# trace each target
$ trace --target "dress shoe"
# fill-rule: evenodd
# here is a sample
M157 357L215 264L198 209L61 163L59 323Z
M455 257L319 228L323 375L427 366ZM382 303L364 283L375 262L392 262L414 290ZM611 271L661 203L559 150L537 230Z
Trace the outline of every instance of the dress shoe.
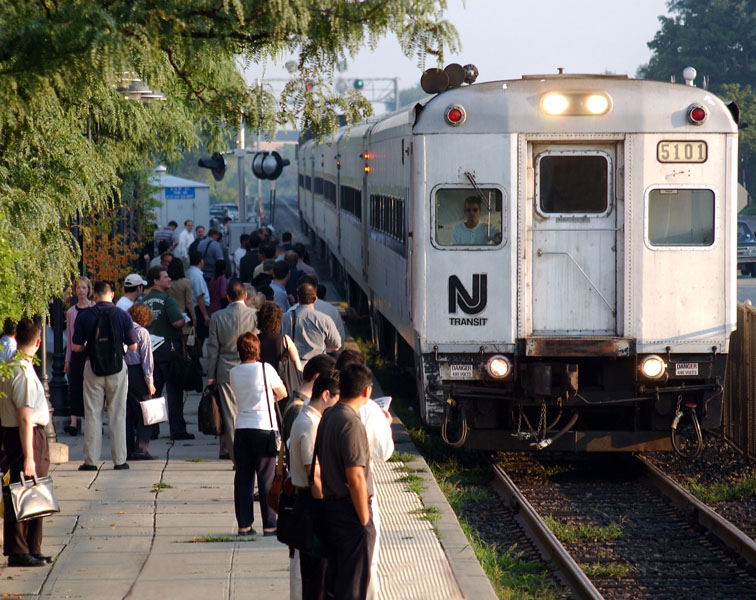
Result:
M78 468L79 471L97 471L98 469L97 465L92 465L84 463L85 464L81 464Z
M29 554L21 554L19 555L10 555L8 558L8 567L40 567L44 566L48 563Z
M156 458L148 452L136 452L128 455L127 460L131 461L148 460L153 460Z
M230 460L231 458L229 453L223 453L225 454L220 454L219 457L220 460Z
M263 536L265 537L276 536L277 530L275 529L271 530L264 530Z
M130 468L128 463L124 462L124 463L116 465L114 465L114 470L126 470Z
M70 435L74 437L78 435L78 431L77 427L73 426L69 424L69 425L64 426L64 431Z
M53 560L51 556L46 556L39 554L32 554L31 556L39 560L43 560L46 564L50 564L54 561Z
M193 434L186 432L175 434L170 436L172 441L183 440L194 440L195 438L194 434Z

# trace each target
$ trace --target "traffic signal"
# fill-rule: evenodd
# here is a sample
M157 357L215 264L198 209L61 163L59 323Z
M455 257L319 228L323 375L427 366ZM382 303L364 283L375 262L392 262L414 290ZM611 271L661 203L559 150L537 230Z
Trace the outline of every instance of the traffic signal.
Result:
M362 90L364 87L364 80L359 78L354 80L353 85L354 89L357 90Z
M213 176L216 181L221 181L224 176L226 168L226 162L224 157L220 153L216 152L209 158L200 158L198 162L198 166L210 169Z
M314 82L310 80L307 80L305 83L305 88L308 92L312 90L314 86Z
M290 165L290 160L282 158L278 152L274 151L270 152L264 151L255 153L252 162L252 167L253 173L257 178L273 180L277 179L281 174L284 167Z

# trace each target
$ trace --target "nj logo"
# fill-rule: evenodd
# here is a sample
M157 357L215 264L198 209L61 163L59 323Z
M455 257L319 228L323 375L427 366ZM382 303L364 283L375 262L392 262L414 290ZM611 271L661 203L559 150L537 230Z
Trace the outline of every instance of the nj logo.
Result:
M484 310L487 304L487 274L473 274L472 279L472 294L469 293L456 275L450 275L448 282L448 297L449 313L456 314L458 306L465 314L478 314Z

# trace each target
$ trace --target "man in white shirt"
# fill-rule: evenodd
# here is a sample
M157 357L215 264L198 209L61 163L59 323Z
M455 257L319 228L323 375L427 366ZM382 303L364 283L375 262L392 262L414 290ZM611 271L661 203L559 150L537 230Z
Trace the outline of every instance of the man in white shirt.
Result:
M184 261L185 266L189 264L189 247L195 239L194 233L192 232L193 228L193 220L187 219L184 223L184 230L180 233L177 246L174 250L174 255Z
M10 472L10 483L20 482L21 473L27 478L47 476L50 462L47 438L44 428L49 422L50 410L41 384L32 366L32 359L40 346L42 326L40 319L23 318L18 322L16 334L19 361L13 368L13 375L0 383L0 420L3 424L2 435ZM41 554L43 527L43 517L18 523L6 495L3 529L3 552L8 558L8 567L43 567L52 562L50 558Z
M6 318L3 325L3 334L0 338L0 361L6 362L12 359L17 349L17 345L15 337L16 331L16 323L9 318Z
M487 245L493 243L499 243L501 239L501 235L498 229L492 226L489 228L487 223L480 222L481 200L478 196L470 196L464 200L464 211L465 221L457 225L453 231L453 243L456 245Z
M210 296L208 287L202 271L204 264L203 255L197 250L190 252L190 261L191 265L186 272L186 276L190 280L193 300L197 322L195 324L195 334L197 339L195 346L199 353L197 359L202 353L202 346L209 333L210 313L209 314L210 300Z
M148 283L138 274L132 273L125 278L124 285L125 292L123 296L117 301L116 306L124 311L128 311L135 302L139 296L143 293L144 287Z
M292 482L298 493L310 493L308 477L313 460L314 449L318 426L324 411L335 404L339 398L339 383L338 372L332 370L329 375L317 377L313 385L311 401L303 406L293 424L289 441L290 471ZM290 564L290 600L308 600L317 598L324 584L325 560L302 553L296 550ZM319 497L323 496L320 488L319 465L316 464L316 478L317 486L314 493Z
M240 277L241 274L240 269L240 262L242 258L246 255L247 251L247 243L251 235L244 233L240 235L240 247L235 250L233 254L234 271L236 275Z

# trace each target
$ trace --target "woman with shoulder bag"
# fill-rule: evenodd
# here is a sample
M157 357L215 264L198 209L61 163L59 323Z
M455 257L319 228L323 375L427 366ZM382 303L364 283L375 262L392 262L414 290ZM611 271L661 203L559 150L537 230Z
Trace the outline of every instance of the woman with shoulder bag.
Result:
M275 301L265 301L257 312L257 324L259 331L259 337L261 349L260 360L269 363L281 376L281 363L290 360L297 371L301 374L302 368L296 346L290 337L281 333L283 314L281 307ZM284 381L288 393L294 390L288 390L288 382Z
M140 303L135 303L128 311L132 318L137 338L137 351L127 351L124 357L127 367L128 386L127 391L126 437L127 455L127 460L150 460L154 458L148 451L153 427L144 424L143 416L140 403L151 398L155 393L156 389L153 381L154 363L150 335L147 329L153 319L153 313L147 305Z
M277 523L276 513L268 506L266 499L275 474L277 445L280 441L278 424L274 402L286 396L286 389L277 372L270 365L260 361L260 342L256 334L248 332L238 337L237 346L241 363L230 370L230 383L236 399L238 411L235 424L234 449L235 465L234 490L235 510L239 535L252 535L256 533L252 527L254 521L253 494L256 475L259 481L259 499L263 524L264 536L275 535Z

